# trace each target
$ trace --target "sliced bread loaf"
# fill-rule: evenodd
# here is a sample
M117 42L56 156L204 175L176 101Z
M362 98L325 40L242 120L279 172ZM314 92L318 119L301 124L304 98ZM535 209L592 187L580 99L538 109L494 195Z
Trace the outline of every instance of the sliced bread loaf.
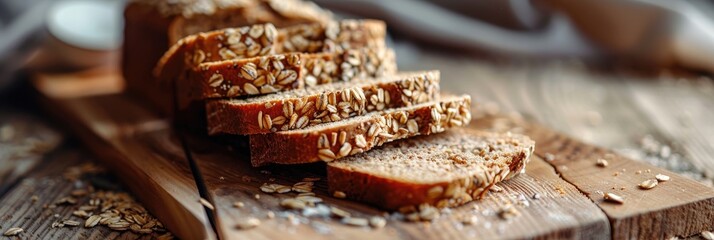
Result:
M456 128L444 133L408 139L391 143L362 154L348 157L329 163L327 173L330 192L340 191L346 194L347 198L370 203L385 209L412 211L423 208L427 205L440 208L457 206L481 197L491 187L496 183L514 176L524 170L525 166L534 150L535 143L526 136L514 134L497 134L462 128Z
M269 22L278 27L283 27L315 22L326 23L332 21L332 14L328 11L321 9L312 2L297 0L129 0L124 13L124 44L122 52L122 73L126 81L127 89L155 106L159 110L166 114L170 114L173 104L171 94L173 93L153 80L152 69L156 66L157 62L173 43L184 37L192 34L224 28L242 26Z
M435 100L439 93L439 71L426 71L425 72L403 73L382 77L376 79L358 83L350 82L342 82L321 85L311 88L294 90L240 100L236 99L212 99L206 101L208 134L238 134L242 135L283 131L308 127L318 124L337 121L371 112L394 108L404 107Z
M225 98L255 95L277 92L340 81L360 80L388 75L396 73L396 65L394 53L391 49L380 48L376 49L362 49L348 50L343 53L317 53L309 54L293 53L234 60L206 63L201 63L197 69L190 70L187 77L177 79L177 91L180 107L185 106L192 101L213 98Z
M372 113L335 122L317 125L302 129L266 134L250 135L250 141L251 161L254 166L258 166L270 163L283 164L295 164L322 161L329 162L347 156L361 153L387 142L419 135L425 135L442 132L447 128L466 125L470 122L471 115L469 111L471 100L467 94L463 96L442 96L441 100L395 109ZM299 124L307 124L305 119Z
M201 63L246 58L292 52L309 53L342 51L346 49L355 49L369 47L383 48L385 44L386 27L384 22L377 20L344 20L337 22L306 24L298 25L277 30L271 23L234 28L229 28L196 34L183 38L171 47L157 63L154 74L164 81L175 78L181 74L184 70L197 66Z

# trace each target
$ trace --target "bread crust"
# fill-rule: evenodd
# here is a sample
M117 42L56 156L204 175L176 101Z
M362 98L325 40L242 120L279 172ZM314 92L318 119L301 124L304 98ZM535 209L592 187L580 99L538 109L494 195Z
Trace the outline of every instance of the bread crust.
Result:
M371 48L385 48L386 25L383 21L375 20L343 20L338 22L303 24L280 29L276 29L273 24L268 23L234 28L229 28L195 34L186 37L176 42L162 57L156 65L153 73L162 81L169 81L174 79L182 72L195 67L200 63L221 61L295 52L304 53L333 52L342 52L346 49Z
M227 1L205 0L186 0L176 1L154 0L135 0L128 3L124 13L125 18L124 31L124 43L121 63L123 76L126 81L127 90L150 103L156 110L165 115L172 115L174 107L172 87L163 86L157 82L152 73L154 67L170 45L190 34L224 28L270 22L279 27L308 23L327 23L332 21L332 15L311 3L298 0L235 0Z
M469 111L471 100L469 96L464 95L418 105L369 114L358 118L345 120L325 126L317 126L297 131L290 131L267 134L260 134L250 135L251 162L255 167L271 163L278 164L298 164L322 161L329 162L347 156L365 152L384 143L415 136L441 132L449 128L466 125L470 120L471 116Z
M190 70L185 78L180 78L176 81L179 107L183 108L193 101L215 98L227 98L256 95L297 89L340 81L346 81L361 80L390 75L396 73L396 63L393 50L389 49L351 49L341 53L316 53L312 54L292 53L200 64L196 70Z
M320 92L310 93L297 97L275 98L269 100L237 103L231 100L219 99L206 101L208 133L212 135L221 134L237 134L242 135L277 132L304 128L324 123L333 122L382 110L404 107L427 102L437 99L439 92L439 85L440 75L438 71L427 71L418 73L402 74L383 78L388 80L374 80L362 83L348 84L342 84L349 87L336 88ZM296 121L305 115L308 124L298 125Z
M483 172L470 176L462 176L456 179L425 183L417 183L376 175L350 168L348 164L338 164L328 163L327 170L327 176L329 192L343 191L349 199L365 202L384 209L391 210L417 209L424 204L440 208L460 206L472 200L481 198L495 183L512 178L524 170L527 163L534 150L534 142L526 137L520 135L523 146L518 151L510 153L506 161L499 164L494 164L486 168ZM458 134L484 134L476 131L456 128L448 131L452 134L456 132L463 132ZM428 136L420 139L426 139L423 144L428 144ZM343 159L336 162L348 161L351 159Z

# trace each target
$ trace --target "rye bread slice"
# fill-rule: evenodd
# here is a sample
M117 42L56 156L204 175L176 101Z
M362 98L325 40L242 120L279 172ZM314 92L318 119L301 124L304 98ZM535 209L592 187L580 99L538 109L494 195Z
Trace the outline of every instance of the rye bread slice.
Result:
M382 110L409 106L434 100L438 97L440 71L424 71L422 72L401 73L358 83L350 82L342 82L320 85L310 88L294 90L240 100L236 99L214 99L206 100L207 124L209 134L237 134L241 135L276 132L304 128L324 123L333 122Z
M195 34L181 39L168 50L158 62L154 71L155 75L164 81L176 78L183 71L197 66L202 63L247 58L292 52L307 53L332 52L341 52L347 49L372 48L381 48L385 47L386 25L383 21L375 20L343 20L335 22L323 23L303 24L280 29L269 23L235 28L228 28Z
M188 71L187 77L177 78L177 91L180 107L186 107L191 101L213 98L226 98L256 95L271 93L342 81L361 80L389 75L396 73L396 65L394 52L390 49L380 48L347 49L344 53L316 53L308 54L296 53L282 54L244 59L206 63L200 64L198 68Z
M474 199L478 199L496 183L511 178L524 170L525 166L534 150L535 143L526 136L514 134L498 134L463 128L456 128L440 134L417 137L390 143L362 154L348 157L328 163L327 173L330 192L343 191L349 199L366 202L385 209L394 210L399 209L403 210L424 208L423 203L439 208L459 206Z
M129 0L124 11L124 34L121 62L121 70L126 83L127 90L142 98L145 102L165 114L170 115L174 109L173 92L158 83L152 73L158 61L167 50L178 40L189 35L218 29L270 22L279 28L284 27L317 22L326 23L333 21L331 12L322 9L310 1L292 0L233 0L227 1L205 0L181 0L177 1L159 0Z
M266 134L250 135L251 162L255 167L271 163L278 164L298 164L322 161L329 162L346 156L358 154L369 150L384 143L415 136L442 132L448 128L467 125L470 121L470 110L471 98L467 95L461 96L443 96L438 100L407 107L376 112L335 122L317 125L302 129Z

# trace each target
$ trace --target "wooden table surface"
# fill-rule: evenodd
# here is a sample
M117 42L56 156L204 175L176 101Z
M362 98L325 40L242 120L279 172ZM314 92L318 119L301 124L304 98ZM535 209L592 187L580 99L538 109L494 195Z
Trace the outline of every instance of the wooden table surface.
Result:
M593 71L575 62L516 63L497 64L441 51L425 50L407 43L397 43L400 70L439 69L442 73L442 89L451 92L471 94L478 106L474 109L475 114L496 113L520 117L537 122L583 141L614 150L632 158L663 167L711 186L714 178L714 114L709 105L714 104L714 81L704 77L675 77L665 74L644 77L633 74ZM21 227L25 230L20 239L64 239L69 238L116 239L152 238L160 235L137 235L129 231L117 232L104 227L87 228L81 227L52 228L51 224L59 219L70 218L72 208L62 207L51 209L42 208L45 203L52 203L70 194L78 182L64 180L63 173L70 167L92 161L92 157L64 131L63 126L57 126L32 103L32 90L26 85L1 97L3 106L10 106L0 110L0 220L0 233L12 227ZM110 178L108 184L119 184Z

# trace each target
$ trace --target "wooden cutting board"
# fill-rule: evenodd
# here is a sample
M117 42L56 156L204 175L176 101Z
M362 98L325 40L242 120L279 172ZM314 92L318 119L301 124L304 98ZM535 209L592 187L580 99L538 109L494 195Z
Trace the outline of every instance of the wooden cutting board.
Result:
M535 124L504 118L477 119L470 125L476 128L518 132L528 135L537 142L536 153L528 165L526 173L499 185L505 190L489 193L484 199L454 209L431 222L414 223L391 219L384 228L351 227L329 218L288 218L293 212L282 209L278 202L295 194L265 194L258 187L267 182L289 185L300 181L305 177L324 177L324 165L250 167L246 150L219 143L214 139L173 130L168 122L147 109L144 104L124 94L114 93L92 96L65 95L54 92L42 96L48 110L64 122L108 166L119 176L148 209L181 239L267 239L288 237L299 239L391 239L399 238L438 239L492 239L496 238L593 239L663 239L675 236L690 236L714 227L714 189L654 166L624 158L606 150L580 142ZM367 217L384 214L379 208L347 200L333 198L326 191L326 178L316 182L315 193L328 204L351 212L353 216ZM665 174L673 179L650 190L638 189L637 184L657 174ZM254 229L240 230L235 226L247 217L258 217L262 223ZM514 205L519 213L515 218L503 219L498 216L500 209L509 203ZM601 192L613 192L626 198L623 205L604 202ZM46 93L46 81L53 81L56 76L40 76L34 81L40 93ZM82 74L83 79L116 79L116 72L97 72L95 78ZM477 215L477 222L472 225L461 225L461 218ZM611 163L605 168L597 167L594 162L602 157ZM202 195L215 209L206 208L198 202ZM234 207L234 202L242 202L245 206L241 208ZM190 160L183 148L190 149ZM270 211L276 216L268 217Z

